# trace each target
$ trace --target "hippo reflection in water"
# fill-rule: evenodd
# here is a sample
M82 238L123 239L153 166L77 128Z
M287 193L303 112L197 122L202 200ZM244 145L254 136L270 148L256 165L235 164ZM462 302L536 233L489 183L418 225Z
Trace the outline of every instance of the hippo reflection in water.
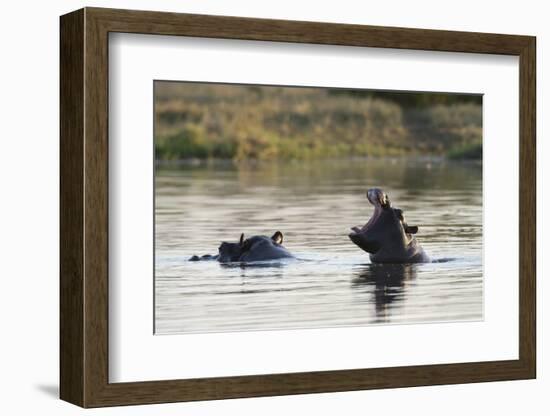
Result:
M360 266L356 271L356 275L352 282L352 288L363 291L367 294L374 295L375 310L377 318L376 323L389 322L394 310L389 306L395 302L399 305L403 305L405 301L408 282L416 279L416 265L412 264L382 264L372 263Z
M283 239L283 235L280 231L276 231L272 237L262 236L255 236L245 239L242 233L240 237L239 242L235 243L222 242L218 250L218 254L214 255L194 256L189 259L191 261L208 260L216 260L222 263L241 262L249 262L268 261L294 257L286 248L282 246Z
M362 227L352 227L352 231L349 235L350 240L365 251L369 253L371 261L375 263L421 263L431 261L413 235L418 232L418 226L410 226L405 222L402 210L392 207L388 196L379 188L368 189L367 199L374 207L374 213L368 222Z

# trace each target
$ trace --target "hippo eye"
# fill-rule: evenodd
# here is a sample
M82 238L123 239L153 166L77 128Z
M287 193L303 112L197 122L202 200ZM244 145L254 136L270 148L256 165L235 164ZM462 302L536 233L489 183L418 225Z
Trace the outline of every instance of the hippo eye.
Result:
M245 251L250 249L251 244L250 240L246 239L241 244L242 250Z
M396 216L402 221L404 221L403 211L400 209L395 209Z

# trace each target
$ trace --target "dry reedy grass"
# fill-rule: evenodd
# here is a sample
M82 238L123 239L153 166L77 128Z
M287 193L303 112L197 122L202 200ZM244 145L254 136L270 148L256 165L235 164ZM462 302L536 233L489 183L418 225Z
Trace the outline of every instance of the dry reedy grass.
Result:
M424 104L418 107L404 106L394 100L384 99L383 95L361 96L320 88L268 87L165 82L157 82L155 89L155 135L156 159L163 160L198 158L228 158L238 160L304 159L355 156L380 156L413 154L440 155L481 144L481 103L459 103L426 105L426 96L421 97Z

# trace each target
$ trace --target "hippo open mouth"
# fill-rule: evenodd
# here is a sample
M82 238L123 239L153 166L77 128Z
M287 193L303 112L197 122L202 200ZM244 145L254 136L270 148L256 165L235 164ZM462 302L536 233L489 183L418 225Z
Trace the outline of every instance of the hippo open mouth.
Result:
M385 209L391 208L391 203L388 197L381 189L377 188L367 190L367 198L370 203L374 206L374 211L371 217L367 223L362 227L357 226L351 228L353 232L352 234L365 233L372 225L376 223Z
M427 257L412 235L418 232L418 226L409 226L405 221L402 210L392 207L389 197L380 188L372 188L367 191L367 199L374 207L374 211L371 217L364 226L352 227L349 238L359 247L370 254L371 261L378 262L418 262L427 261Z

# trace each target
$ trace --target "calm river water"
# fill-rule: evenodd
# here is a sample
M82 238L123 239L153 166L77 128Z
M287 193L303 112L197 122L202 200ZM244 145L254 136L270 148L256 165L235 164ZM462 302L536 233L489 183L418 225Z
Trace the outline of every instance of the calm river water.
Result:
M406 159L388 160L346 160L236 167L229 164L156 170L155 330L157 334L308 328L476 320L483 319L482 244L482 170L480 164ZM441 262L413 265L372 265L367 255L347 238L349 227L365 223L373 211L364 194L369 187L380 187L387 192L394 206L403 209L408 225L419 225L417 238L431 258ZM227 267L214 261L187 262L193 254L215 254L221 241L236 242L243 231L245 236L273 234L277 229L284 233L284 246L300 259L259 267Z

